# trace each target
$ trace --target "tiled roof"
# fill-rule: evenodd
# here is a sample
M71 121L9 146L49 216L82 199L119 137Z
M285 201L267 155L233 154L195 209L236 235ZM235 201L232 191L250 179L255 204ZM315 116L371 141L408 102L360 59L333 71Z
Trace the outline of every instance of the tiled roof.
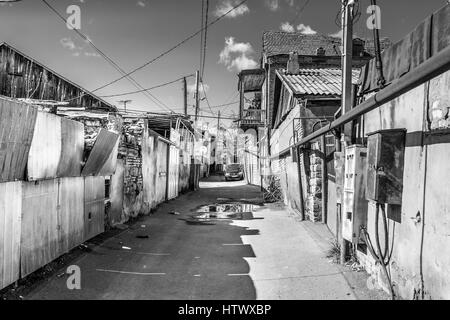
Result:
M292 90L295 95L317 95L328 96L341 95L342 71L339 69L301 69L299 74L293 75L286 74L285 70L278 70L277 72L278 76L286 86ZM353 82L354 84L358 83L360 71L353 69Z
M279 54L288 54L295 51L300 55L316 55L316 50L321 47L325 49L325 56L333 56L340 55L340 50L341 40L337 38L318 34L314 35L306 35L298 32L290 33L279 31L267 31L263 33L263 53L268 57Z

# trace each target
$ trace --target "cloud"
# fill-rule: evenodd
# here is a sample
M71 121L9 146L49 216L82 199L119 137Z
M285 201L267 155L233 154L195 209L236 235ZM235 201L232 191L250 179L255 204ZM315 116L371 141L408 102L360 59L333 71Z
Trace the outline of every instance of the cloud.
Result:
M295 0L286 0L287 4L291 7L293 7L295 3Z
M342 30L340 30L334 33L328 35L331 37L333 37L342 39Z
M295 30L294 26L292 25L288 22L285 22L281 24L280 29L285 32L293 33Z
M318 33L310 27L310 26L302 24L297 25L297 27L295 27L288 22L285 22L280 25L280 28L282 31L292 33L296 31L296 30L302 34L309 35L314 35Z
M60 41L60 42L63 47L72 51L78 49L74 41L70 38L62 38Z
M98 53L94 52L84 52L84 56L89 57L100 57L100 55Z
M250 43L236 42L233 37L229 37L225 39L225 44L224 48L221 52L219 58L219 63L225 65L229 71L236 71L240 72L241 70L248 69L256 68L259 64L251 57L254 51Z
M61 38L60 42L63 48L67 49L72 52L72 56L76 57L80 57L82 55L86 57L100 57L99 53L86 51L84 50L90 45L86 42L88 41L82 41L86 43L85 45L79 46L72 40L73 39L69 37L67 38Z
M146 7L146 5L147 5L145 1L137 1L137 4L135 5L142 7Z
M196 86L195 81L187 86L187 91L190 93L194 93L196 90ZM201 82L199 86L199 90L202 94L203 92L203 88L204 88L205 91L208 92L210 88L208 84L203 84L203 87L202 89L202 84Z
M267 8L268 6L269 10L273 11L277 11L279 8L280 7L279 0L267 0L265 1Z
M302 24L299 24L297 27L297 31L301 32L302 34L309 35L313 35L318 33L310 27L310 26Z
M265 0L265 4L268 9L275 12L276 11L280 10L282 6L282 0ZM296 3L296 0L285 0L284 2L290 7L294 7Z
M238 0L226 0L216 7L215 14L217 16L221 16L223 15L234 8L239 2ZM233 18L244 15L245 14L250 12L249 7L245 4L244 4L230 12L226 17Z

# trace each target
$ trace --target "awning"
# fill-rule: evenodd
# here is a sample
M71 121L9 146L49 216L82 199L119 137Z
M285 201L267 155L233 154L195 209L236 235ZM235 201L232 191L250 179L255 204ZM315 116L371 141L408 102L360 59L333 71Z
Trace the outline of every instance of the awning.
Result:
M265 70L263 69L254 69L250 70L242 70L240 74L239 75L239 85L238 90L240 90L241 86L241 82L243 82L243 87L244 93L251 92L256 92L261 91L265 78Z

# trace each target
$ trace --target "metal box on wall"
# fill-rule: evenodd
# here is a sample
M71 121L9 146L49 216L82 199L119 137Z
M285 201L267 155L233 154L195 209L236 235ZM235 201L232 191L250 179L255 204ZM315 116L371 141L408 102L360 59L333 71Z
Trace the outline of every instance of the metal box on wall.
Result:
M406 130L402 129L396 129L392 130L384 130L375 132L368 135L368 164L366 196L367 200L390 204L401 205L402 201L403 181L404 159Z
M343 238L346 240L356 244L358 240L359 233L361 225L367 225L368 202L365 198L365 177L367 161L367 148L360 146L351 146L346 148L345 157L344 195L342 218L343 223L342 230Z

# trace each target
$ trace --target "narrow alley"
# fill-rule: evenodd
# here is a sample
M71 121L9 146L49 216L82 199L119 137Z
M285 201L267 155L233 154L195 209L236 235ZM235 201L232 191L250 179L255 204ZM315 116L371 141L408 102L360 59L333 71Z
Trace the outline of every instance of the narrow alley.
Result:
M85 300L142 301L157 309L186 318L251 315L272 317L290 308L297 314L299 301L361 301L450 300L450 55L450 0L319 0L160 0L110 1L0 0L0 301ZM340 314L345 309L319 308Z
M235 300L324 299L382 299L385 295L378 291L370 291L362 286L364 279L356 279L352 272L336 264L331 263L325 256L329 245L327 235L331 240L331 235L307 222L301 222L281 204L262 206L260 188L239 182L223 182L222 176L212 176L200 183L200 191L187 194L162 206L152 215L141 219L119 234L96 244L95 239L88 244L90 250L69 263L79 266L81 271L81 290L67 290L66 264L32 289L23 299L122 299L139 300L144 299ZM185 220L202 206L217 203L242 203L244 209L253 208L251 215L244 215L242 219L230 220L211 219L212 225L189 225Z

